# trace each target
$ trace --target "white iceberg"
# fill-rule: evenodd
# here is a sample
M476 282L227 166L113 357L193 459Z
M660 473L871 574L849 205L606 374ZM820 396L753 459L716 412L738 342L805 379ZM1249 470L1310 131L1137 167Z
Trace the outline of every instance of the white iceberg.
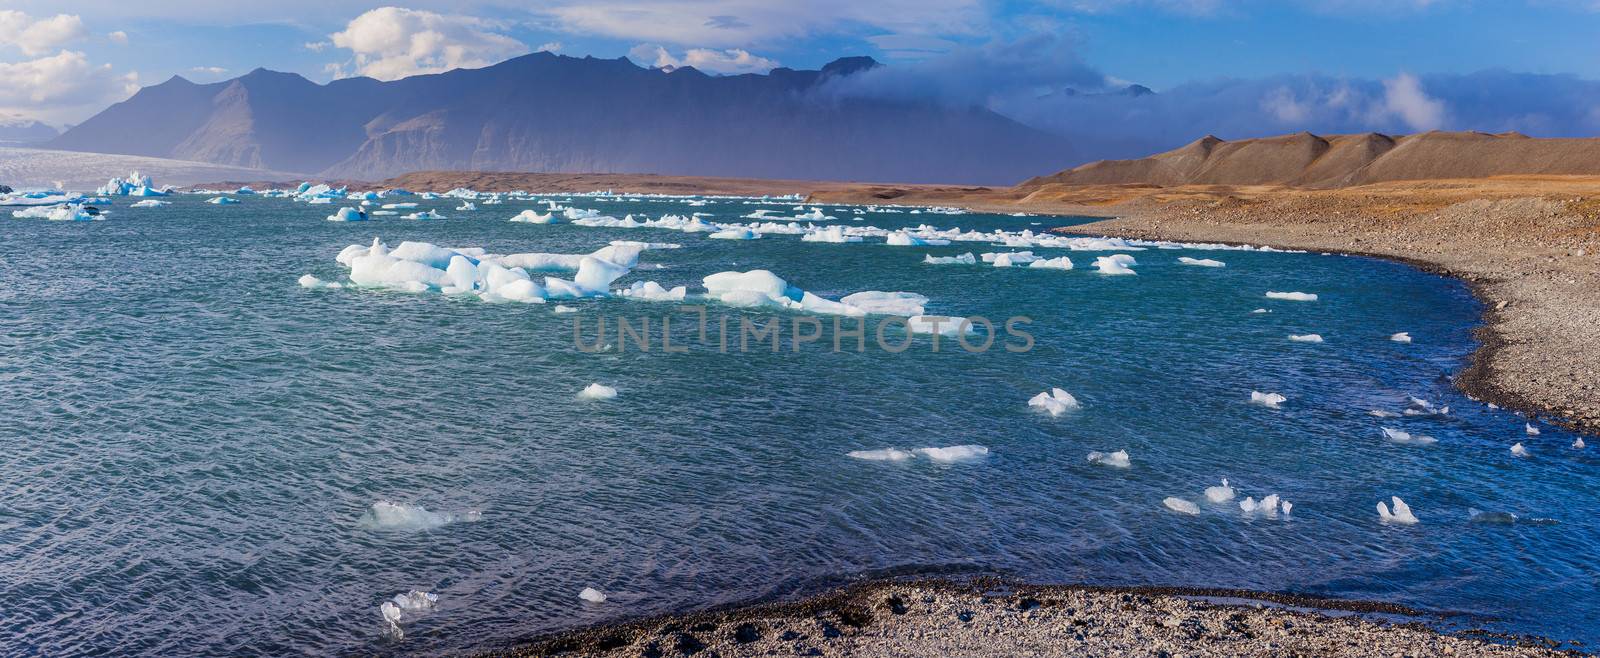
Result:
M1168 497L1163 500L1164 506L1168 509L1177 512L1189 515L1200 515L1200 508L1193 502L1183 499L1175 497Z
M1046 269L1073 270L1073 264L1069 258L1065 256L1061 256L1053 259L1042 259L1036 260L1028 264L1028 268Z
M875 291L865 291L843 296L839 302L860 309L869 314L904 316L921 316L928 301L927 297L916 293L900 291L893 292Z
M846 454L850 458L869 461L903 461L914 457L913 453L893 448L883 448L885 449L865 450L852 451Z
M603 603L608 599L607 595L597 589L590 587L586 587L579 593L578 597L587 602L596 604Z
M937 462L948 463L977 460L988 455L990 449L979 445L957 445L959 446L920 448L915 452Z
M1437 439L1430 436L1416 435L1403 431L1390 428L1380 428L1386 439L1394 443L1416 445L1429 445L1437 443Z
M1411 343L1412 339L1408 332L1400 332L1392 335L1389 339L1395 342L1406 343Z
M1237 492L1230 485L1226 478L1222 478L1221 485L1206 488L1204 492L1206 499L1210 502L1218 504L1229 502L1235 498Z
M1053 388L1049 391L1039 393L1028 401L1028 406L1048 412L1053 416L1058 416L1081 407L1080 403L1068 392L1060 388Z
M1280 300L1313 302L1318 300L1318 294L1299 292L1289 292L1269 291L1264 294L1268 298Z
M1131 464L1130 458L1126 450L1119 450L1119 451L1107 453L1106 452L1094 451L1088 453L1087 460L1091 463L1117 468L1129 468Z
M629 288L613 291L617 296L630 298L642 301L677 302L683 301L687 295L687 286L678 286L669 290L654 281L634 282Z
M1385 523L1406 525L1415 524L1419 522L1409 506L1400 498L1395 496L1390 498L1393 503L1393 512L1384 502L1378 502L1376 506L1381 522Z
M1102 275L1130 275L1137 274L1129 267L1137 264L1134 258L1126 254L1116 254L1109 256L1096 257L1094 265Z
M366 529L397 530L428 530L459 522L474 522L480 520L481 516L477 511L471 511L461 514L432 512L421 506L395 503L388 501L380 501L372 505L364 514L357 524Z
M1537 436L1541 434L1541 430L1538 428L1531 425L1531 423L1525 423L1525 433L1530 436Z
M1321 335L1312 333L1314 334L1294 335L1289 335L1288 340L1295 342L1318 343L1324 342L1324 341Z
M969 252L958 256L942 257L938 257L926 254L923 262L926 264L945 265L953 264L966 265L973 265L978 262L977 257L973 254Z
M1225 263L1221 261L1210 259L1198 259L1190 257L1179 257L1178 262L1186 265L1217 268L1226 267Z
M1513 456L1521 458L1525 458L1530 456L1530 453L1522 443L1518 442L1513 445L1510 450Z
M596 383L591 383L578 394L580 398L596 400L600 400L613 399L617 397L618 393L616 388Z
M366 221L368 218L367 214L357 209L349 207L342 207L338 211L326 218L327 221L340 222Z
M207 200L205 203L216 205L231 205L240 203L239 200L223 196L218 196Z
M550 224L559 222L554 218L552 213L539 214L531 209L526 209L510 219L509 221L515 223L544 224Z
M712 239L735 240L753 240L761 238L761 234L746 228L729 228L723 230L708 234L707 237Z
M1288 399L1284 396L1277 393L1265 393L1257 391L1251 391L1250 403L1276 409L1280 408L1280 405Z
M917 334L951 336L972 335L976 334L976 330L969 319L961 317L926 315L918 315L907 318L906 325L907 331L913 334Z

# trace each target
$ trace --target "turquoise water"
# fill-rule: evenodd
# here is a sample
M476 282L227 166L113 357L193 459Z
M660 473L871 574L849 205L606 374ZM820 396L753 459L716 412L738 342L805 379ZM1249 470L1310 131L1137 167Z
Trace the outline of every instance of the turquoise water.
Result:
M1449 385L1471 352L1479 307L1461 284L1391 263L1355 257L1188 249L1136 251L1138 276L1099 276L1088 265L1100 252L1033 251L1073 258L1075 271L922 265L922 256L1010 250L978 244L920 248L808 243L781 234L743 243L672 231L507 223L520 202L456 213L454 201L422 202L450 219L327 223L332 208L250 197L238 206L208 206L195 197L149 211L120 207L102 223L5 219L0 251L0 535L0 655L263 655L448 650L504 644L542 631L791 592L863 574L991 571L1039 581L1239 587L1387 601L1483 616L1489 628L1600 643L1590 612L1600 605L1597 455L1554 427L1526 437L1521 417L1467 400ZM763 268L828 299L859 290L910 290L929 296L928 313L1031 318L1032 351L835 353L814 344L796 352L580 353L572 343L574 317L660 317L671 306L615 299L567 301L579 314L555 314L554 305L494 304L436 294L300 288L301 274L343 279L335 254L376 237L512 252L588 253L615 239L682 243L683 249L647 251L621 285L644 279L692 287L711 272ZM864 224L1046 229L1075 219L867 213ZM379 500L482 518L425 529L370 528L361 518ZM986 458L960 463L861 461L848 451L964 445L988 446ZM577 200L572 204L613 214L700 211L729 222L755 205ZM1295 505L1289 518L1253 518L1200 494L1226 476L1243 497L1280 494ZM386 635L378 604L413 588L438 594L437 610L404 623L404 640ZM1056 385L1077 396L1083 409L1054 418L1027 407L1029 397ZM1380 525L1374 503L1400 495L1422 521L1413 527ZM1452 407L1450 415L1375 419L1368 410L1402 411L1409 395ZM1383 425L1439 439L1430 447L1385 442ZM1088 464L1086 453L1126 449L1128 470ZM616 400L583 402L574 395L593 381L617 387ZM1552 522L1472 523L1469 508ZM788 311L711 308L712 317L791 317ZM1252 389L1287 395L1280 411L1247 404ZM1315 304L1264 299L1265 290L1318 292ZM1168 495L1199 502L1199 517L1165 510ZM1177 265L1183 255L1227 261L1223 269ZM606 591L604 605L577 600L584 586ZM1287 334L1324 335L1323 344L1289 343ZM1533 456L1514 458L1508 448L1520 440Z

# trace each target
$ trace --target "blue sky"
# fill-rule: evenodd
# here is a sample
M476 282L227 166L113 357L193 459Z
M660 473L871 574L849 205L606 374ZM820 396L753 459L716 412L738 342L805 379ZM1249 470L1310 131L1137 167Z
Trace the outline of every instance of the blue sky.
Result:
M109 3L102 0L7 0L0 12L0 116L21 115L58 123L77 121L138 88L178 74L199 82L227 79L259 66L300 73L317 81L359 73L389 78L455 66L480 65L532 50L549 49L568 55L632 56L642 64L689 64L724 73L764 70L772 66L815 67L839 56L865 54L908 69L962 51L989 49L1048 35L1054 47L1038 57L1099 73L1112 83L1137 82L1162 91L1216 79L1318 74L1337 79L1387 80L1401 74L1463 74L1486 70L1573 74L1584 79L1600 79L1600 0L1322 0L1065 0L990 2L974 0L819 0L783 3L755 0L543 0L532 2L417 0L386 11L380 4L334 0L278 0L274 2L171 0L153 3ZM1048 78L1029 78L1029 85L1053 86Z

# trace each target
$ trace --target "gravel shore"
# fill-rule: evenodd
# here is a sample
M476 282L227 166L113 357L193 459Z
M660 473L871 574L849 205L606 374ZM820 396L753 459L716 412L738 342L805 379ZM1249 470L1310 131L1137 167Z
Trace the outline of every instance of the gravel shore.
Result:
M557 634L493 656L919 656L1145 656L1165 658L1227 656L1463 656L1569 656L1536 639L1446 635L1426 627L1405 611L1381 606L1301 601L1265 595L1278 601L1248 601L1150 591L1041 586L1002 587L982 582L873 582L794 602L653 619Z

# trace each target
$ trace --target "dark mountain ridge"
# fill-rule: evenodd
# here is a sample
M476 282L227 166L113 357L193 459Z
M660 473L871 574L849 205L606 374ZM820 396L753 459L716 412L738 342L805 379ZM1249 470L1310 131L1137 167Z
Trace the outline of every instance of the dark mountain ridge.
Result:
M879 65L865 56L837 60L817 70L776 69L765 75L710 76L689 66L667 71L639 67L625 59L575 58L537 52L482 69L462 69L386 82L356 77L318 85L296 74L257 70L233 80L201 85L177 77L143 90L52 140L51 148L177 158L336 177L374 180L420 170L633 173L877 181L1008 183L1073 162L1066 140L1022 125L983 108L951 108L931 103L843 97L818 91L831 77L851 75Z

